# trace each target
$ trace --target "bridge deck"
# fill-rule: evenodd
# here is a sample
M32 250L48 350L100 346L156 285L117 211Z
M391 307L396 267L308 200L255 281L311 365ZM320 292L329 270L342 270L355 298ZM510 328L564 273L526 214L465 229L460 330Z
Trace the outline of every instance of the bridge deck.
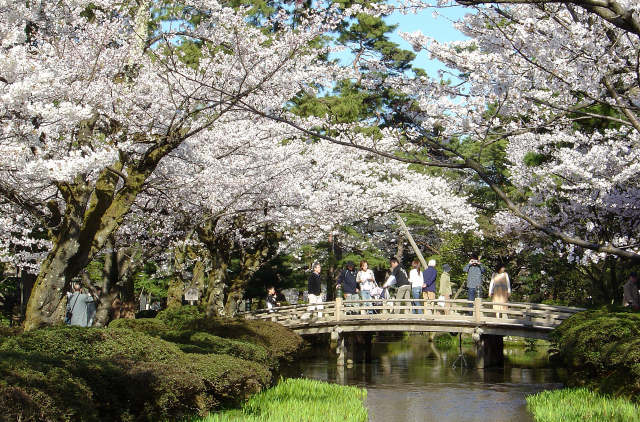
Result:
M335 332L396 331L477 333L546 339L549 333L563 321L572 315L585 309L531 303L511 302L500 304L478 299L473 302L465 300L412 300L408 302L401 300L388 300L380 301L372 300L346 301L339 299L334 302L327 302L312 306L307 304L281 307L270 310L260 310L243 313L245 318L270 320L281 324L300 334L317 334ZM445 309L437 303L447 303L451 307ZM419 311L424 313L413 313Z

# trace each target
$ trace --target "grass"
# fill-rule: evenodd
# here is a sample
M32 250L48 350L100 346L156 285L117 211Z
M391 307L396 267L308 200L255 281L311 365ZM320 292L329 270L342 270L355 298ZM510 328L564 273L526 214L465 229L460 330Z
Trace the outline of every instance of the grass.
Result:
M600 395L585 388L578 388L574 389L566 389L545 391L527 397L527 402L534 415L536 422L571 422L575 421L610 422L619 422L640 421L640 407L629 400L624 398L612 398Z
M356 387L336 385L314 380L304 379L286 379L275 386L255 395L239 410L233 410L212 414L202 419L193 420L193 422L282 422L286 421L297 422L364 422L368 420L368 411L363 404L363 400L366 396L366 390Z

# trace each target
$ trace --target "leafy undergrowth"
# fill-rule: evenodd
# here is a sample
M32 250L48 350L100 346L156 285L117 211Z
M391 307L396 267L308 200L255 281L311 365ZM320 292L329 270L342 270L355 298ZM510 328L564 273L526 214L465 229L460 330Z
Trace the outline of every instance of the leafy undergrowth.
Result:
M640 314L627 308L617 307L604 307L598 309L579 313L571 317L552 332L550 339L558 350L559 356L573 368L569 385L574 387L581 386L589 386L601 393L627 397L637 402L640 392Z
M581 422L585 421L604 422L628 422L640 420L640 408L629 400L622 398L611 398L600 395L585 388L546 391L527 397L528 404L534 415L536 422Z
M86 328L62 326L22 333L11 333L0 340L0 420L43 421L155 421L176 420L197 414L207 414L213 410L239 406L251 396L272 384L274 370L278 363L278 356L285 356L289 350L294 351L302 345L302 338L271 322L235 320L206 320L193 306L170 311L167 319L116 320L107 328Z
M368 410L363 406L363 401L366 396L366 390L356 387L344 386L306 379L287 379L276 386L254 396L239 410L232 410L214 414L197 421L201 422L278 422L293 421L316 422L363 422L368 420Z

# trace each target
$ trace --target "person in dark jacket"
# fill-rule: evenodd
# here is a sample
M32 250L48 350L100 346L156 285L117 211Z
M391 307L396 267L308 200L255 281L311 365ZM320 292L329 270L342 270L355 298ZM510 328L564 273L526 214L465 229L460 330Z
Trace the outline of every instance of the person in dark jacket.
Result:
M323 314L321 311L324 306L319 304L323 302L322 291L322 280L320 274L321 270L321 266L319 262L314 262L313 266L313 270L309 277L308 282L308 298L310 306L308 307L309 317L313 311L318 311L317 316L322 318Z
M265 301L267 306L267 309L272 309L280 305L279 301L277 303L275 287L270 285L267 289L267 296Z
M383 286L386 288L395 284L398 288L396 295L396 299L411 299L411 285L405 269L400 266L398 259L394 257L390 259L391 274ZM397 302L397 306L409 306L410 302L408 300L405 302ZM401 313L409 313L404 311Z
M437 261L433 260L429 260L427 269L422 273L424 282L422 289L423 299L435 299L435 291L436 285L437 271L435 267ZM425 302L425 313L429 314L433 313L434 302Z
M355 269L355 265L352 260L348 260L346 264L346 269L342 271L337 280L337 286L342 285L345 300L360 300L359 291L359 284L357 281L357 272ZM354 304L345 304L345 306L354 306ZM359 304L355 304L355 306L359 306Z
M469 262L463 269L467 274L468 301L474 301L476 297L480 297L481 288L482 280L482 275L486 272L486 268L480 263L480 261L477 254L472 254ZM473 303L468 306L473 307Z

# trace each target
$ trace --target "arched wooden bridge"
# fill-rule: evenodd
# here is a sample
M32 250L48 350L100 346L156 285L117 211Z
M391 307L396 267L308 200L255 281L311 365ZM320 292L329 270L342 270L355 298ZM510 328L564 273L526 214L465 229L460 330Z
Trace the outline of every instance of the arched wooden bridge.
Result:
M320 304L321 309L305 304L246 312L242 314L245 318L270 320L283 325L302 335L329 333L402 331L400 332L448 332L502 336L514 336L539 339L547 339L549 333L571 315L584 310L580 308L529 303L511 302L500 304L477 299L473 302L465 300L413 300L409 302L402 300L369 300L347 301L339 299L335 301ZM445 302L449 304L448 309L440 306ZM497 305L503 306L503 309L496 309ZM413 313L414 309L423 313Z

